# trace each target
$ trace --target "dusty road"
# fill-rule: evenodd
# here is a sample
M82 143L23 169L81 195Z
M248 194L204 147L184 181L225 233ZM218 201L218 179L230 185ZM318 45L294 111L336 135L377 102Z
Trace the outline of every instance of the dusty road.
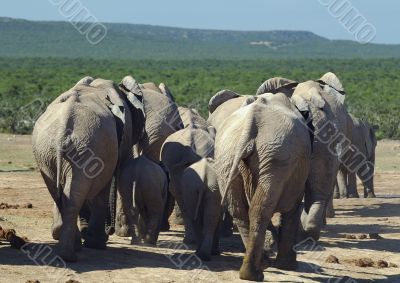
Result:
M79 262L65 265L52 253L55 243L50 234L52 201L37 171L33 170L35 166L31 154L29 136L20 136L0 135L0 203L19 204L32 203L34 208L0 209L0 226L15 229L19 235L27 236L31 243L22 250L11 249L6 242L0 243L0 282L27 282L27 280L38 280L42 282L65 282L70 279L82 282L192 282L239 282L238 273L242 258L242 246L238 235L222 239L222 256L214 257L211 262L200 262L192 255L193 249L182 244L182 227L174 225L173 231L162 233L158 247L131 246L128 239L112 236L107 250L101 251L86 249L79 253ZM380 141L377 151L376 199L347 199L335 200L336 217L329 220L320 242L299 247L299 269L294 272L288 272L269 267L264 272L266 282L400 282L400 267L379 268L376 263L381 260L400 266L400 141ZM356 261L361 258L368 258L374 262L372 267L356 267ZM326 258L331 255L337 256L339 263L327 263ZM381 239L369 239L368 233L379 233Z

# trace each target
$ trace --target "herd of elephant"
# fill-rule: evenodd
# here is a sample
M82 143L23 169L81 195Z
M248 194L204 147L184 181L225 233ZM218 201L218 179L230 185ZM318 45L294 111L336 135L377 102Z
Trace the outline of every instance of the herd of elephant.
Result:
M58 253L65 261L77 261L77 252L83 247L104 249L109 235L130 236L132 243L156 244L160 231L169 229L168 219L176 203L182 216L185 229L184 242L197 244L196 254L203 260L210 260L213 255L219 255L219 232L223 216L231 215L245 246L245 254L240 271L240 278L255 281L263 280L264 258L269 255L265 246L267 230L271 231L277 246L277 256L273 266L293 271L297 267L295 244L309 237L317 241L328 217L332 215L332 197L358 197L356 186L356 174L362 179L366 197L374 197L373 180L376 139L374 132L376 128L350 115L344 106L345 91L336 74L327 73L319 79L299 83L288 79L276 77L265 81L254 95L241 95L230 90L223 90L211 97L208 107L210 115L206 121L195 109L178 107L170 90L165 84L139 83L129 75L118 85L112 81L85 77L69 90L54 100L36 122L33 133L33 152L41 174L54 202L52 235L58 242ZM280 222L277 228L270 221L274 213L280 213Z

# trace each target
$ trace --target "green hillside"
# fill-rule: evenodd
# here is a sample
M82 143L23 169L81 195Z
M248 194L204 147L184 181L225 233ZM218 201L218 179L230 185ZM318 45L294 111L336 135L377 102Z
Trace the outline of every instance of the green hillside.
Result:
M5 18L0 18L0 57L56 57L79 58L108 59L132 59L136 60L149 59L165 60L200 59L250 59L295 58L381 58L400 57L400 45L386 45L372 44L362 45L352 41L329 40L309 32L301 31L267 31L263 32L245 31L235 31L201 30L130 24L106 24L107 34L104 39L96 45L89 44L85 35L78 32L70 22L42 22Z

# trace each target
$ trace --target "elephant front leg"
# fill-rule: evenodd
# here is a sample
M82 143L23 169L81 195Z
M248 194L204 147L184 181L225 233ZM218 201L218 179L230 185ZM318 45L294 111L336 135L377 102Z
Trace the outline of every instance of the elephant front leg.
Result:
M346 195L350 198L359 198L359 195L357 189L356 177L356 173L354 173L350 172L348 175L348 192L347 190L348 195Z
M337 175L337 183L339 191L340 197L341 198L347 198L348 196L348 191L347 172L345 168L340 168Z
M296 206L292 211L282 214L281 222L279 228L278 249L278 253L275 264L276 267L281 269L288 270L295 270L297 267L296 252L294 248L296 241L297 233L300 220L300 215L302 207L300 206L301 200L296 205Z
M108 211L109 188L110 186L108 185L95 197L90 201L91 212L91 216L89 222L88 228L85 237L84 246L88 248L99 249L105 249L108 238L105 231L105 224Z
M220 215L220 199L216 198L211 194L205 196L203 214L201 226L202 230L202 234L200 243L196 253L199 257L201 259L206 261L211 260L211 256L214 251L214 254L219 254L219 248L214 246L219 244L215 240L220 236L217 233Z
M125 211L124 211L122 202L123 202L122 198L119 192L118 191L117 201L117 205L116 203L117 208L116 217L115 229L115 234L120 237L129 237L129 223L128 217Z
M170 229L169 219L174 209L175 201L175 199L172 194L168 191L167 194L167 198L165 208L163 214L162 223L161 221L160 231L169 231Z
M62 226L62 219L61 214L57 205L54 202L53 209L53 221L51 229L52 233L52 236L54 240L59 240L61 228Z

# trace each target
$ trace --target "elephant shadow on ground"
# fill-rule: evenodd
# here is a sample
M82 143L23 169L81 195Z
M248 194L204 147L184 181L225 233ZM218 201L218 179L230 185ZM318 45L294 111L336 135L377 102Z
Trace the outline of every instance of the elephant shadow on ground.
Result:
M354 207L350 209L342 208L335 210L341 213L337 217L378 217L376 218L385 217L400 217L399 203L385 202L384 203L362 204L358 204L354 205ZM390 200L394 200L391 197ZM377 200L377 198L373 200Z
M60 269L68 268L78 273L83 273L102 270L107 271L136 268L140 267L149 268L163 268L179 270L194 270L198 269L226 271L227 270L237 270L240 268L242 257L228 254L223 254L220 256L213 256L212 261L205 262L200 260L194 253L193 247L190 247L178 239L170 240L160 240L156 247L147 247L149 246L122 244L118 239L118 243L111 238L110 245L104 250L97 250L84 248L78 253L78 262L74 263L66 263L56 255L56 242L33 243L29 243L20 250L13 249L6 243L1 243L0 247L1 251L0 264L9 265L18 265L54 267L55 272Z
M400 233L400 226L396 223L392 222L388 217L400 217L399 203L393 203L385 202L366 206L364 205L358 205L354 208L350 209L338 209L339 214L338 217L351 219L351 217L371 218L376 217L376 219L373 219L374 224L368 223L363 224L350 221L343 223L328 224L321 236L328 238L335 238L335 241L323 242L321 246L357 249L370 249L380 251L384 248L387 251L396 253L400 252L400 239L393 239L389 236L385 236L385 234L389 234ZM350 234L357 236L361 234L365 234L366 239L346 239L346 234ZM378 239L370 239L366 236L371 233L379 234Z

